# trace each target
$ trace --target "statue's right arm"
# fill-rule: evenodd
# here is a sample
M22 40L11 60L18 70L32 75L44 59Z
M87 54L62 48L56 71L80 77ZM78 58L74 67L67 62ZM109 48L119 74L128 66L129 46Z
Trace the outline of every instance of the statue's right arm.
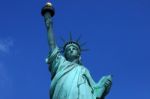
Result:
M53 25L52 18L49 13L46 13L45 16L45 22L47 30L48 36L48 44L50 48L52 51L56 48L56 44L53 32Z

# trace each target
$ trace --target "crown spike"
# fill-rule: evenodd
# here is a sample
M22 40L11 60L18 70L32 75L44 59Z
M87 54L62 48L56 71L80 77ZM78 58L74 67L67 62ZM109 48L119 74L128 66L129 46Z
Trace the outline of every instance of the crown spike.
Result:
M77 38L76 42L79 43L81 39L82 35L80 34L81 35Z
M72 41L72 33L70 31L69 36L69 40Z

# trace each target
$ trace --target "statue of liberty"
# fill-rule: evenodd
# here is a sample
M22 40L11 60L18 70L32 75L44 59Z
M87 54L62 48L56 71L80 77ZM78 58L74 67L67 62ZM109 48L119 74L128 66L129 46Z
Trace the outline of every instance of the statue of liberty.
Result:
M43 8L41 13L44 17L46 26L48 33L48 43L51 50L46 61L49 67L49 70L51 74L50 96L50 99L104 99L105 97L109 92L111 87L112 81L111 75L105 76L104 76L100 79L98 83L95 83L90 74L88 70L83 65L81 62L81 53L82 49L80 45L77 41L72 40L72 38L70 35L70 40L65 43L63 47L63 56L55 41L52 28L52 18L54 15L55 14L54 9L51 3L48 2Z

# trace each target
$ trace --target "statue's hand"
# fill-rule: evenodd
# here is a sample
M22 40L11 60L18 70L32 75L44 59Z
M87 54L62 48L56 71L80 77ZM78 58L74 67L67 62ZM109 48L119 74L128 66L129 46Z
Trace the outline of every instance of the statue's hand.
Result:
M109 92L112 85L112 77L113 76L109 75L104 77L106 78L103 80L103 86L105 87L104 96L106 96Z
M100 80L96 85L94 88L95 91L94 92L96 97L102 99L108 94L112 85L112 76L110 75L106 76L103 76Z

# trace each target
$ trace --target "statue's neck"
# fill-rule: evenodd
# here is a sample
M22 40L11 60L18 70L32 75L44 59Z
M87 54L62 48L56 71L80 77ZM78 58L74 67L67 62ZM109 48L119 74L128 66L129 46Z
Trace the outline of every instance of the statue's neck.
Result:
M79 64L79 62L80 64L79 59L76 59L72 60L67 60L73 63Z

